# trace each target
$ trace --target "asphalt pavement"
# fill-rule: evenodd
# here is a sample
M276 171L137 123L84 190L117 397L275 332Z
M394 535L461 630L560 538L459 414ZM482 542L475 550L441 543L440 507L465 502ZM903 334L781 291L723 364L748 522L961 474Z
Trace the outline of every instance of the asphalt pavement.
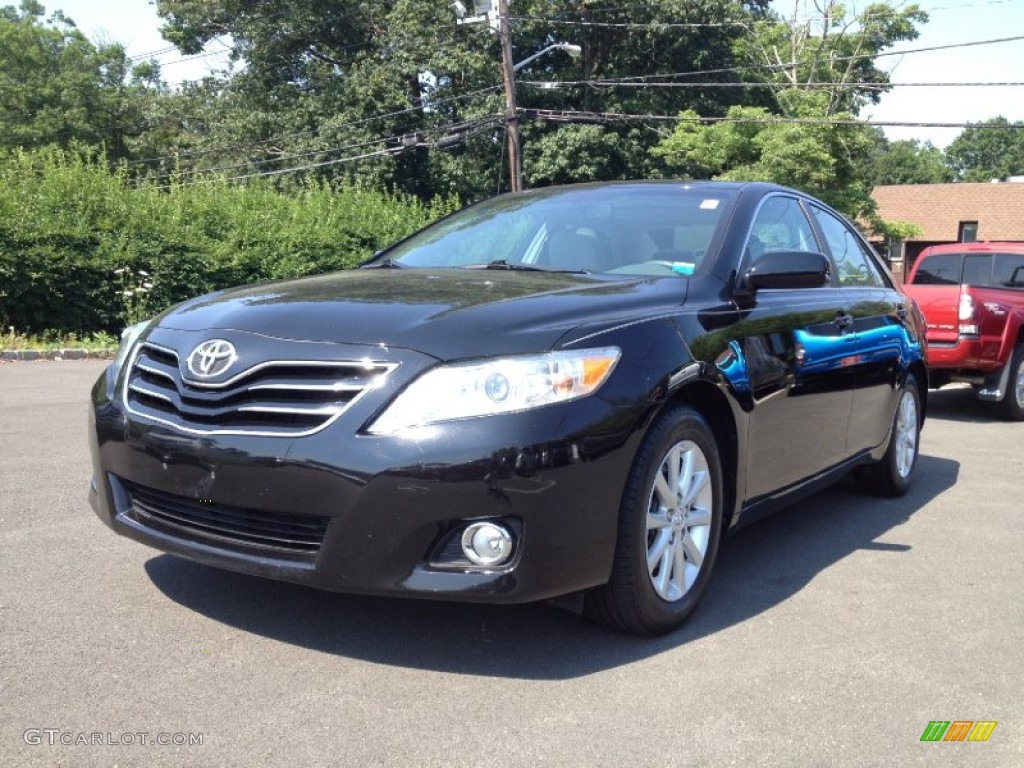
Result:
M117 536L100 523L85 501L90 471L86 439L88 391L105 363L86 361L0 363L0 766L519 766L1024 766L1024 425L1000 421L965 389L934 392L915 485L904 500L864 497L845 483L728 538L703 603L684 630L651 641L609 633L556 604L500 607L373 599L319 592L202 567ZM996 722L987 741L920 741L931 721Z

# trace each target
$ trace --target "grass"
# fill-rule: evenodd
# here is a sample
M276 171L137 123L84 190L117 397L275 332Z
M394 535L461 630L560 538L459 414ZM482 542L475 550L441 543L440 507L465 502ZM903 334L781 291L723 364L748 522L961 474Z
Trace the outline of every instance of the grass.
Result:
M49 331L38 334L25 334L17 332L14 327L7 327L0 335L0 350L48 350L71 349L102 350L118 347L118 340L110 334L103 332L85 334L65 333Z

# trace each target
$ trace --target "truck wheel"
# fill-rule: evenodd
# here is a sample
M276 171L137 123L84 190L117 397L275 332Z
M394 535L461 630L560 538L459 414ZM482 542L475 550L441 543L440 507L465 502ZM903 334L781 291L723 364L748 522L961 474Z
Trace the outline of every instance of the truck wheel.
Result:
M879 495L895 497L903 496L909 489L919 453L919 442L921 423L920 398L918 387L914 375L908 374L898 402L888 447L882 459L859 470L860 485L869 492Z
M1010 360L1010 372L1007 391L1001 404L1004 416L1011 420L1017 421L1024 420L1024 343L1018 343Z
M616 629L640 635L659 635L679 627L696 607L707 584L716 556L722 527L723 511L722 469L715 439L703 418L689 407L674 407L657 420L642 443L626 482L620 511L618 536L610 582L585 594L584 613L589 618Z

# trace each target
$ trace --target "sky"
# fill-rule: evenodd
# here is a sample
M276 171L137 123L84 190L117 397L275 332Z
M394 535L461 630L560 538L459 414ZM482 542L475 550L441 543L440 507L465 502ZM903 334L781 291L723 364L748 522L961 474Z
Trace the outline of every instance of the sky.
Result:
M184 57L176 49L166 51L171 45L160 36L161 21L151 0L39 0L49 14L57 10L63 11L92 42L119 42L124 46L128 55L146 60L153 58L160 62L163 79L174 85L186 80L198 80L225 68L228 62L225 45L213 41L200 57ZM17 4L19 0L0 0L4 4ZM157 51L165 51L156 55L146 55Z
M872 121L911 122L977 122L1001 115L1012 121L1024 120L1024 86L990 87L899 87L899 83L1024 82L1024 39L1011 42L879 58L879 65L891 73L891 81L897 84L877 105L865 108L859 117ZM921 35L917 40L900 44L893 49L923 48L1024 35L1024 0L922 0L918 4L930 13L930 21L921 27ZM886 128L889 139L920 139L944 147L960 133L961 129Z
M986 87L911 87L900 83L937 83L1024 82L1024 40L878 58L880 67L890 72L895 88L883 96L879 104L866 107L859 117L873 122L956 123L977 122L1001 115L1012 121L1024 120L1024 86ZM917 4L930 13L930 21L921 27L920 38L894 47L900 50L950 45L1024 35L1024 0L919 0ZM115 41L124 44L130 56L146 55L170 46L159 34L160 21L151 0L42 0L49 13L60 8L93 41ZM176 50L153 56L161 63L164 79L173 84L190 79L198 79L226 66L225 44L213 42L203 57L185 61ZM944 148L961 132L960 128L885 127L889 139L920 139ZM775 0L776 9L789 16L795 0ZM867 4L855 0L846 4L852 11Z

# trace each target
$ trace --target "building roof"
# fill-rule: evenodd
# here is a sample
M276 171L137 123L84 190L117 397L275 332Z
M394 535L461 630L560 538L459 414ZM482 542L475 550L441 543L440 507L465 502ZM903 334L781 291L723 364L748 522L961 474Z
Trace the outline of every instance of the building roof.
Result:
M914 241L941 242L957 242L960 222L978 222L977 239L991 241L1024 241L1024 183L1005 183L963 183L879 186L874 188L872 195L878 207L878 215L884 220L914 223L923 231Z

